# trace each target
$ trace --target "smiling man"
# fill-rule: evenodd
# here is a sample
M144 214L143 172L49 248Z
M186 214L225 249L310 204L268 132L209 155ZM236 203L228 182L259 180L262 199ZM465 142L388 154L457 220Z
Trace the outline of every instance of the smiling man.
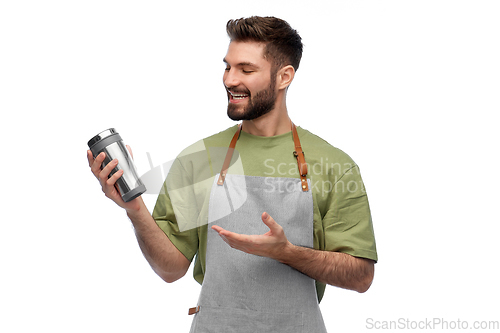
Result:
M271 70L272 64L263 57L265 44L253 42L253 43L233 41L229 46L227 54L223 61L227 64L223 80L228 94L228 116L233 120L252 120L260 117L266 114L275 108L277 96L276 86L276 73ZM247 61L252 58L255 62Z
M327 284L360 292L367 291L372 282L377 254L368 200L358 167L348 155L306 130L296 126L289 117L286 105L286 92L293 80L302 56L302 43L299 35L287 22L273 17L252 17L227 22L230 43L224 61L226 66L223 81L228 98L227 114L232 119L241 122L186 149L174 162L151 216L140 197L128 203L124 203L114 185L121 172L107 178L118 161L112 161L101 170L102 154L95 159L88 153L90 169L100 181L104 194L125 209L134 226L141 249L154 271L167 282L173 282L184 276L194 258L194 278L203 285L197 306L189 310L194 316L191 332L326 332L319 305ZM218 158L213 149L224 147L224 158ZM304 115L311 110L301 110Z

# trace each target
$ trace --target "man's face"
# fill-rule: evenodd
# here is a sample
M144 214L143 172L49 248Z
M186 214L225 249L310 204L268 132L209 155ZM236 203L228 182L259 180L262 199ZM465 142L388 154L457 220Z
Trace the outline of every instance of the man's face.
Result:
M269 112L274 108L277 96L276 81L276 75L271 73L271 63L263 57L264 44L255 42L231 42L224 60L226 67L223 79L224 84L226 88L228 97L228 116L233 120L253 120Z

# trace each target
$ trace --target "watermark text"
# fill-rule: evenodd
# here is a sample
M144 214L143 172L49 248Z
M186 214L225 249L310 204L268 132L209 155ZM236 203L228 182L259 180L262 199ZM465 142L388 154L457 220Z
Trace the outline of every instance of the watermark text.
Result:
M393 320L377 320L373 318L366 318L365 329L384 330L468 330L473 329L492 330L496 330L500 329L500 321L470 321L459 319L450 320L442 318L427 318L420 320L414 320L407 318L400 318Z

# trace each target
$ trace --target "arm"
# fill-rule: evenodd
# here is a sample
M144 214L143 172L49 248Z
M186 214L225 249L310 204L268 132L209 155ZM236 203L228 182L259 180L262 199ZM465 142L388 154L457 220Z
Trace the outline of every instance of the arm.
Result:
M294 244L288 243L277 260L292 267L314 279L324 283L346 289L354 290L358 292L362 293L368 290L372 282L374 274L374 261L367 259L354 257L348 254L337 252L322 251L293 245Z
M251 254L268 257L279 261L292 267L314 279L335 286L360 292L365 292L370 286L373 279L374 271L374 263L370 260L354 257L344 253L317 250L293 245L287 239L281 226L277 223L266 213L262 213L262 221L269 227L270 231L262 235L241 235L223 229L217 226L212 226L213 230L217 231L224 241L234 248Z
M144 256L154 271L166 282L171 283L183 277L187 271L190 265L190 261L175 247L167 236L158 226L144 204L139 196L140 204L141 209L133 211L128 210L127 214L131 221L134 227L137 240L141 250Z
M102 189L105 195L126 211L128 216L132 222L140 248L142 252L154 271L166 282L173 282L185 275L190 264L190 262L172 243L162 230L158 226L149 212L141 197L135 199L127 203L123 201L119 192L114 185L119 178L124 173L121 169L108 179L108 176L113 168L117 166L117 161L113 160L101 170L101 166L105 156L103 152L94 159L90 150L86 152L92 172L100 182Z

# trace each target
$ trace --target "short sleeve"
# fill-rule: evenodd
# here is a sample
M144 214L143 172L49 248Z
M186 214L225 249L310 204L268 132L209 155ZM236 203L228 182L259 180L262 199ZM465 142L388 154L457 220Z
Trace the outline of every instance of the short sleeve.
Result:
M356 257L371 259L377 261L378 259L372 220L368 199L358 166L356 164L348 170L337 180L329 196L329 203L328 210L324 216L323 221L325 236L325 250L346 253Z
M183 198L186 207L192 204L194 201L193 197L188 192L192 187L182 185L189 183L189 176L182 168L178 159L176 159L173 164L169 172L166 180L159 195L152 215L157 224L164 232L176 248L191 262L199 249L198 230L195 228L180 228L176 216L187 210L177 198L174 203L179 206L174 210L171 198L168 190L178 191L182 190ZM175 197L180 197L178 192ZM180 219L188 217L185 216Z

